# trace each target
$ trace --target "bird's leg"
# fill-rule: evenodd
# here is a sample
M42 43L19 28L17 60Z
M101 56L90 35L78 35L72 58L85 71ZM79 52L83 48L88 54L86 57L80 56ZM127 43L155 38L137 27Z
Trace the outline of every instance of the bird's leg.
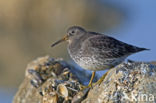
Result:
M92 74L90 81L88 85L89 86L81 86L81 90L85 90L84 89L92 87L92 82L95 76L95 73L97 72L93 71Z
M94 82L94 86L99 84L100 85L103 80L104 80L108 73L108 70L95 84Z
M90 81L88 85L88 87L92 87L92 82L95 76L95 73L97 72L93 71L92 74Z

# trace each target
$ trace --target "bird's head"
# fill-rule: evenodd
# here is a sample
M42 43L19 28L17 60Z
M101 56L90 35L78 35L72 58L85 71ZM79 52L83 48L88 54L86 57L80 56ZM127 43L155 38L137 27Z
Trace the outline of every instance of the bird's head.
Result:
M52 44L51 47L53 47L58 44L64 41L68 41L66 42L71 43L73 40L78 39L86 33L86 30L79 26L73 26L67 29L67 34L61 39Z

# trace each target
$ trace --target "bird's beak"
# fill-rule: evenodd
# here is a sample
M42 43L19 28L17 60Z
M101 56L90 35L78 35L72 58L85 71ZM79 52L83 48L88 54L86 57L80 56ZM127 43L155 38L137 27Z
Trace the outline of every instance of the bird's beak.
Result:
M57 41L50 46L53 47L58 44L64 41L68 40L68 35L65 35L63 38Z

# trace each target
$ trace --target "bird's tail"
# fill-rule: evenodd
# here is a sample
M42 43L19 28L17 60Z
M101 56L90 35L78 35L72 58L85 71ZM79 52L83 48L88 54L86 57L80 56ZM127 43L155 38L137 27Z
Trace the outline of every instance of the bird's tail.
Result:
M137 48L137 52L143 51L145 50L149 50L151 49L143 48Z

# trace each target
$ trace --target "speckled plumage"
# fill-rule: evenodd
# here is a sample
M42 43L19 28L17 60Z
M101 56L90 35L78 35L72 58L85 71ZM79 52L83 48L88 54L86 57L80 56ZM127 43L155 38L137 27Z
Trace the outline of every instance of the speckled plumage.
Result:
M78 26L72 26L74 27L70 27L67 31L68 39L68 51L72 59L79 65L83 68L86 69L94 71L108 69L106 68L111 68L119 64L124 61L125 58L132 54L140 51L147 50L146 48L141 48L134 46L128 44L120 41L116 39L103 34L98 33L94 32L87 31L84 29Z

